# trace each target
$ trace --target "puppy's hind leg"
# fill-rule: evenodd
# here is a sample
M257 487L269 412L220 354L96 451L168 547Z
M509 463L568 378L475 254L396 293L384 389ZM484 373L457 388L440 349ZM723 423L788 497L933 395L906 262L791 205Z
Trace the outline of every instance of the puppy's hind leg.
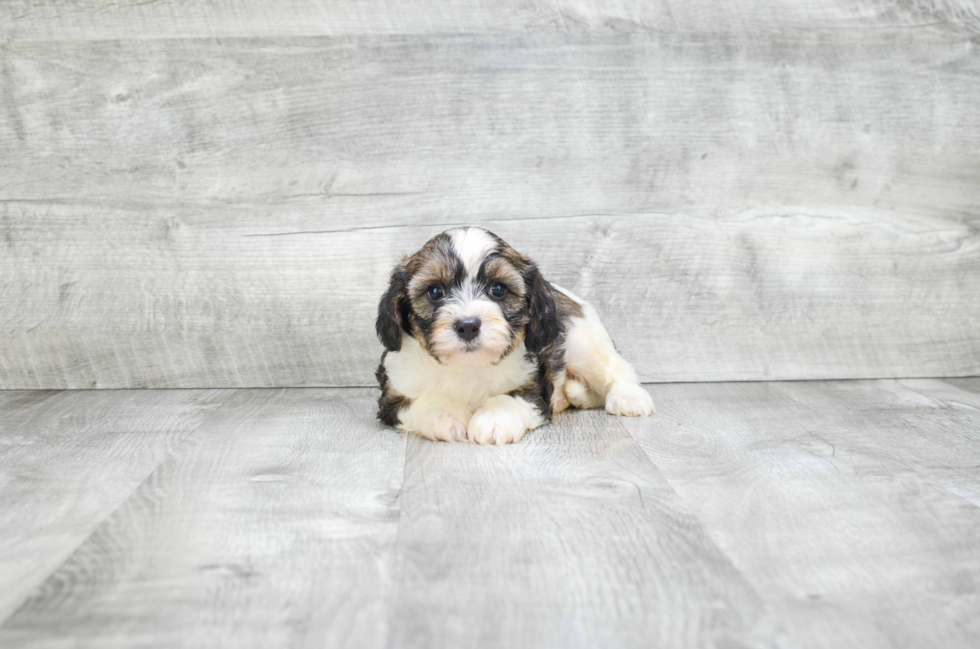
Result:
M569 404L579 409L590 409L599 408L604 406L604 399L600 397L585 384L577 379L572 378L566 380L563 386L563 390Z
M634 369L617 351L608 333L591 306L576 299L582 310L582 317L571 317L567 323L565 351L566 368L571 378L565 383L565 391L570 403L579 407L598 407L603 405L608 413L615 415L645 417L654 413L653 401L648 392L640 386Z

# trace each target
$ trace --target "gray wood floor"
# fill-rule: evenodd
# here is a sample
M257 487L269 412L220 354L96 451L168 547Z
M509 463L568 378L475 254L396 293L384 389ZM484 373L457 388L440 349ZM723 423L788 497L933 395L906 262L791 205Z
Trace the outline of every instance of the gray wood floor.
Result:
M0 647L42 646L687 647L976 647L980 638L980 379L649 385L661 413L648 420L616 419L599 412L572 412L506 449L432 443L389 430L373 420L373 389L335 389L0 392Z

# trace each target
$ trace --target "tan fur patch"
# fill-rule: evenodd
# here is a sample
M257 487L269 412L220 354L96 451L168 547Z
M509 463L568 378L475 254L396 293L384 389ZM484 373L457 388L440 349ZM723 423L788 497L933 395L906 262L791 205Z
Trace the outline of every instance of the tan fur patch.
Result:
M499 281L505 284L512 292L521 297L525 295L525 288L522 276L511 260L504 256L492 258L485 266L485 273L488 283Z

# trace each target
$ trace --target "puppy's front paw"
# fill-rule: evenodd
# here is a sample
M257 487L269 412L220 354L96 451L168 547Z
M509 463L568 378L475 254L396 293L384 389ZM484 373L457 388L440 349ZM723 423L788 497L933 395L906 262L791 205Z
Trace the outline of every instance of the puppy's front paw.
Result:
M526 424L520 412L513 409L499 408L490 408L476 412L470 420L467 432L468 440L483 445L492 444L501 445L519 441L526 431Z
M466 440L467 426L467 421L457 413L443 411L433 413L420 423L418 434L423 437L434 440L450 442Z
M625 382L617 382L612 385L607 394L605 404L605 409L607 413L620 416L647 417L655 412L653 401L649 393L638 384Z

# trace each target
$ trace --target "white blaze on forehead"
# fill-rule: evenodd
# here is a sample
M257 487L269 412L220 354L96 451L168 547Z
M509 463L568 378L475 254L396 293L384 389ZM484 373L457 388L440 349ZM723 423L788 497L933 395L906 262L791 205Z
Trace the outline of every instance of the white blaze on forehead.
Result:
M452 230L449 234L456 253L462 262L469 278L475 277L483 261L487 255L496 249L497 243L486 231L478 228L471 227Z

